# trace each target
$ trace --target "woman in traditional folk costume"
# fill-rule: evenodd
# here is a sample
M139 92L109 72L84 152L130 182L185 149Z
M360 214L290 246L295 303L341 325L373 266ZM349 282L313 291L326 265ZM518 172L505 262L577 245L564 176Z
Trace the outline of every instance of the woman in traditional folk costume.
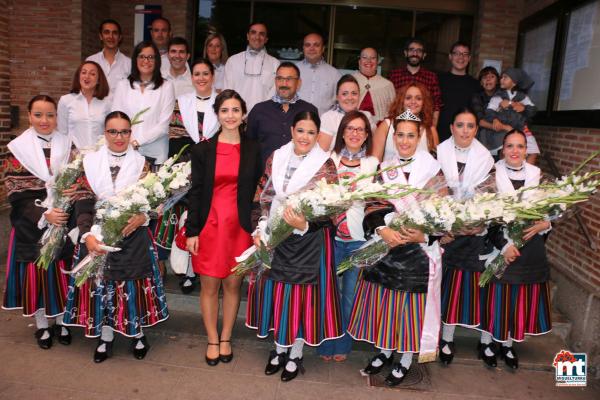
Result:
M258 330L257 335L262 338L267 337L270 331L274 333L275 349L270 353L265 370L266 375L273 375L283 368L281 381L293 380L302 369L302 351L304 344L317 347L321 342L343 336L340 304L334 265L332 237L330 233L331 223L329 219L318 222L307 222L304 216L289 207L283 213L284 220L295 229L293 234L275 248L270 270L266 271L255 280L251 279L249 287L246 323L248 327ZM292 128L292 141L274 152L267 162L264 174L259 183L254 201L260 201L263 217L273 216L286 196L311 187L323 178L329 183L337 182L337 171L328 153L322 150L317 144L320 120L314 112L300 112L295 116ZM255 233L255 244L259 245L260 232Z
M80 287L75 286L74 279L70 280L64 324L83 327L86 337L100 337L94 356L94 361L99 363L111 356L115 332L132 339L132 352L136 359L144 358L150 346L142 329L164 321L168 316L165 293L159 273L156 252L151 234L147 226L148 216L141 213L130 218L122 232L125 238L119 243L120 251L108 253L102 279L91 278ZM93 224L96 202L108 199L145 176L151 166L144 157L130 146L131 126L128 116L117 110L107 115L105 125L106 144L97 151L84 156L83 164L86 180L93 198L76 202L77 219L81 241L75 261L83 259L88 253L103 254L102 240Z
M444 271L442 283L442 317L443 327L440 345L440 361L446 365L451 363L454 355L454 333L456 325L471 328L480 324L480 311L485 288L480 288L478 283L480 275L484 270L484 261L479 258L490 250L486 249L485 230L480 229L454 236L447 235L440 240L444 244L443 265ZM456 199L463 200L473 196L476 191L495 191L493 168L495 163L488 150L475 138L478 126L476 114L467 107L455 112L450 127L452 136L438 146L438 158L452 194ZM480 355L484 354L491 342L484 338L478 346Z
M394 363L391 371L385 380L387 385L394 386L402 383L411 366L414 353L419 353L419 361L424 362L435 359L439 329L439 303L441 276L441 253L437 241L429 238L419 230L406 228L396 231L386 226L382 213L372 213L366 218L371 220L367 225L376 226L375 230L391 248L385 257L374 265L363 269L357 285L348 332L355 339L372 343L380 352L372 358L364 370L366 374L376 374L393 361L393 351L401 354L400 360ZM422 132L419 119L407 110L395 120L395 141L397 156L380 164L382 169L398 166L382 173L382 180L387 183L408 184L419 189L426 188L443 190L445 186L438 162L427 152L417 149ZM404 212L415 206L419 196L411 196L405 198L390 200L395 211Z
M12 227L9 239L6 278L2 309L23 309L23 316L34 316L37 329L35 334L40 348L49 349L52 345L52 337L55 333L48 326L48 317L56 317L55 328L60 343L67 345L71 342L70 332L62 323L67 291L67 278L60 269L67 269L72 255L72 246L66 245L64 250L57 260L52 262L46 270L35 264L40 252L39 240L48 224L60 226L68 223L69 215L61 210L56 208L46 210L36 204L36 200L44 200L48 196L46 186L57 172L68 163L73 154L70 138L56 131L56 102L50 96L41 95L33 97L28 106L30 127L7 145L10 154L4 165L5 176L8 199L12 207L10 217Z
M375 173L379 163L376 157L372 156L372 132L369 119L363 112L355 110L345 114L340 123L331 157L335 163L340 179L354 179L360 176ZM345 259L366 242L363 226L365 211L365 201L356 201L349 210L337 216L334 221L335 225L334 251L336 268ZM357 267L344 272L338 279L342 304L343 330L347 328L353 303L355 288L359 272ZM332 359L339 362L346 359L352 348L352 338L345 334L342 338L324 342L316 350L323 360L328 361ZM365 178L356 185L369 184L371 180Z
M551 228L550 222L542 220L535 222L524 231L525 246L517 250L510 240L506 239L501 228L490 232L490 238L497 250L492 254L502 253L509 264L501 279L494 278L488 286L481 308L481 316L480 325L476 328L482 331L482 336L500 343L500 356L510 368L518 369L518 357L513 347L513 341L520 342L525 341L525 335L540 335L551 331L551 310L549 285L550 271L545 248L545 236ZM540 169L526 162L527 152L527 137L523 132L513 131L505 135L502 152L504 159L496 162L496 185L499 193L511 193L523 187L537 186L540 182ZM495 354L488 356L495 358Z
M200 58L192 64L192 81L195 91L179 96L176 101L169 127L169 157L178 154L183 147L189 145L178 161L188 161L192 145L212 138L220 126L213 108L217 94L213 87L214 73L214 67L209 60ZM187 202L185 198L161 215L158 220L153 234L159 251L160 260L166 259L168 253L172 248L174 239L179 231L179 220L186 217ZM189 293L194 290L195 275L190 261L179 264L179 258L171 258L171 268L178 274L182 275L180 286L183 293ZM181 261L186 260L182 256Z

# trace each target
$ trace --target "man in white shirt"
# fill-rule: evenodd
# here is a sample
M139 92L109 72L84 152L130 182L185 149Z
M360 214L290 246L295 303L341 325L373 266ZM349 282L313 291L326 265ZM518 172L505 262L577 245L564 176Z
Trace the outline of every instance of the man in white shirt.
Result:
M131 59L120 52L119 47L122 40L122 33L120 25L116 20L110 19L106 19L101 22L99 29L99 36L103 46L101 51L88 57L87 61L93 61L100 65L108 81L110 90L109 95L111 98L117 84L120 80L128 77L131 70Z
M299 91L300 98L316 106L320 115L331 109L336 99L336 84L341 77L341 73L337 69L325 62L323 57L324 51L324 39L319 33L311 33L306 35L303 41L303 47L304 59L296 64L300 70L303 83Z
M249 112L258 103L270 99L275 93L274 83L276 71L279 64L277 59L269 55L264 47L268 40L267 31L267 26L263 23L258 22L250 24L247 36L248 45L246 50L230 57L227 62L225 68L224 89L232 89L238 92L245 101Z
M191 80L191 73L187 62L190 58L190 52L188 43L183 37L175 37L170 40L167 53L169 62L161 65L161 74L163 78L171 82L173 85L176 98L184 94L191 92L195 90Z
M360 90L359 109L371 112L374 115L377 122L386 118L389 112L389 108L395 97L395 89L393 83L377 73L377 69L379 58L377 51L373 48L364 48L361 52L358 64L360 70L352 75L358 80Z
M151 39L157 47L161 56L161 66L169 65L168 52L168 48L169 42L172 38L171 25L169 20L161 16L153 20L150 26L150 31Z

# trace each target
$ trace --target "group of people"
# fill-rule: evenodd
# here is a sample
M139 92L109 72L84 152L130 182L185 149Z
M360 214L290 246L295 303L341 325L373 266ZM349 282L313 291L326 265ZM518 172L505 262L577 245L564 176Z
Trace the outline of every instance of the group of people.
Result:
M70 326L82 326L87 337L98 338L93 361L102 362L111 356L115 332L130 338L132 355L142 360L150 347L143 330L169 317L160 268L176 235L182 237L191 262L183 268L182 290L189 292L199 274L201 314L208 337L205 359L210 366L233 360L232 333L240 302L242 277L231 273L236 257L253 244L258 246L286 196L311 187L323 179L330 183L371 173L384 182L407 184L464 199L481 190L507 192L540 183L540 169L525 161L534 143L526 122L536 109L525 93L532 83L523 70L509 69L500 77L495 69L482 69L479 85L465 73L470 57L468 45L459 42L450 49L451 73L438 77L420 65L426 55L422 41L411 39L405 49L407 67L393 72L392 83L377 74L378 54L373 48L362 49L358 73L342 76L323 60L323 36L311 32L303 40L305 59L297 63L276 60L266 53L267 28L262 22L249 25L247 50L227 58L225 39L219 34L208 35L203 57L188 65L190 50L185 38L170 38L170 21L160 17L149 27L153 40L137 43L130 60L118 50L122 30L115 20L102 21L99 34L104 49L81 64L74 75L71 91L57 103L47 95L35 96L28 105L30 128L8 144L6 182L12 222L3 306L35 317L38 346L48 350L56 337L60 344L71 344ZM455 355L454 330L457 325L482 331L477 353L487 366L495 366L499 354L510 368L518 368L518 358L512 342L550 331L549 272L543 240L551 227L547 221L539 221L526 230L527 244L519 251L499 228L475 230L460 235L428 236L417 229L394 230L386 226L386 216L420 202L418 196L356 203L336 218L310 221L299 211L287 206L281 215L295 232L272 250L271 269L260 275L249 274L246 325L263 338L273 333L274 347L266 360L265 375L281 372L281 381L293 380L303 370L303 345L313 346L324 361L344 362L355 340L371 342L378 351L363 370L373 375L392 365L385 383L396 386L407 376L416 352L422 361L440 360L448 366ZM191 188L185 199L155 222L145 212L131 217L122 231L121 251L108 253L94 218L96 202L109 199L185 148L183 158L191 161ZM69 210L39 207L57 173L79 152L84 151L82 178L66 192L74 204ZM336 277L336 266L375 234L391 247L385 258L362 270L354 268ZM40 238L49 225L67 226L73 238L46 270L36 266ZM107 254L102 279L91 278L79 288L66 272L87 254ZM478 282L487 255L496 249L510 265L505 275L480 289ZM218 323L220 289L223 293L221 330ZM104 145L95 146L103 135Z

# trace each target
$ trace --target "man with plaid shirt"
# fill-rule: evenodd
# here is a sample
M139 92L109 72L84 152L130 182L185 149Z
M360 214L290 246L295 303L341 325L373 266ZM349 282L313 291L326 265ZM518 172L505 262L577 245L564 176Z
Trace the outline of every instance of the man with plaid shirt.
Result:
M424 48L424 44L419 38L411 38L406 43L404 50L404 54L407 62L406 67L402 68L398 68L391 71L388 77L390 81L394 84L396 91L401 87L416 81L426 86L432 96L434 107L434 117L433 124L436 125L442 105L441 94L437 75L433 72L428 70L421 65L427 54Z

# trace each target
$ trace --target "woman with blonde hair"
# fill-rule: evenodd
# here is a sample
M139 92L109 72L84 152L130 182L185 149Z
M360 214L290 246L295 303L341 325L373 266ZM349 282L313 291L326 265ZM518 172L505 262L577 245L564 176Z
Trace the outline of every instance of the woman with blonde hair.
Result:
M208 58L213 65L215 70L214 75L214 87L217 93L220 93L224 88L224 70L228 55L227 45L224 36L217 32L210 32L204 43L203 58Z

